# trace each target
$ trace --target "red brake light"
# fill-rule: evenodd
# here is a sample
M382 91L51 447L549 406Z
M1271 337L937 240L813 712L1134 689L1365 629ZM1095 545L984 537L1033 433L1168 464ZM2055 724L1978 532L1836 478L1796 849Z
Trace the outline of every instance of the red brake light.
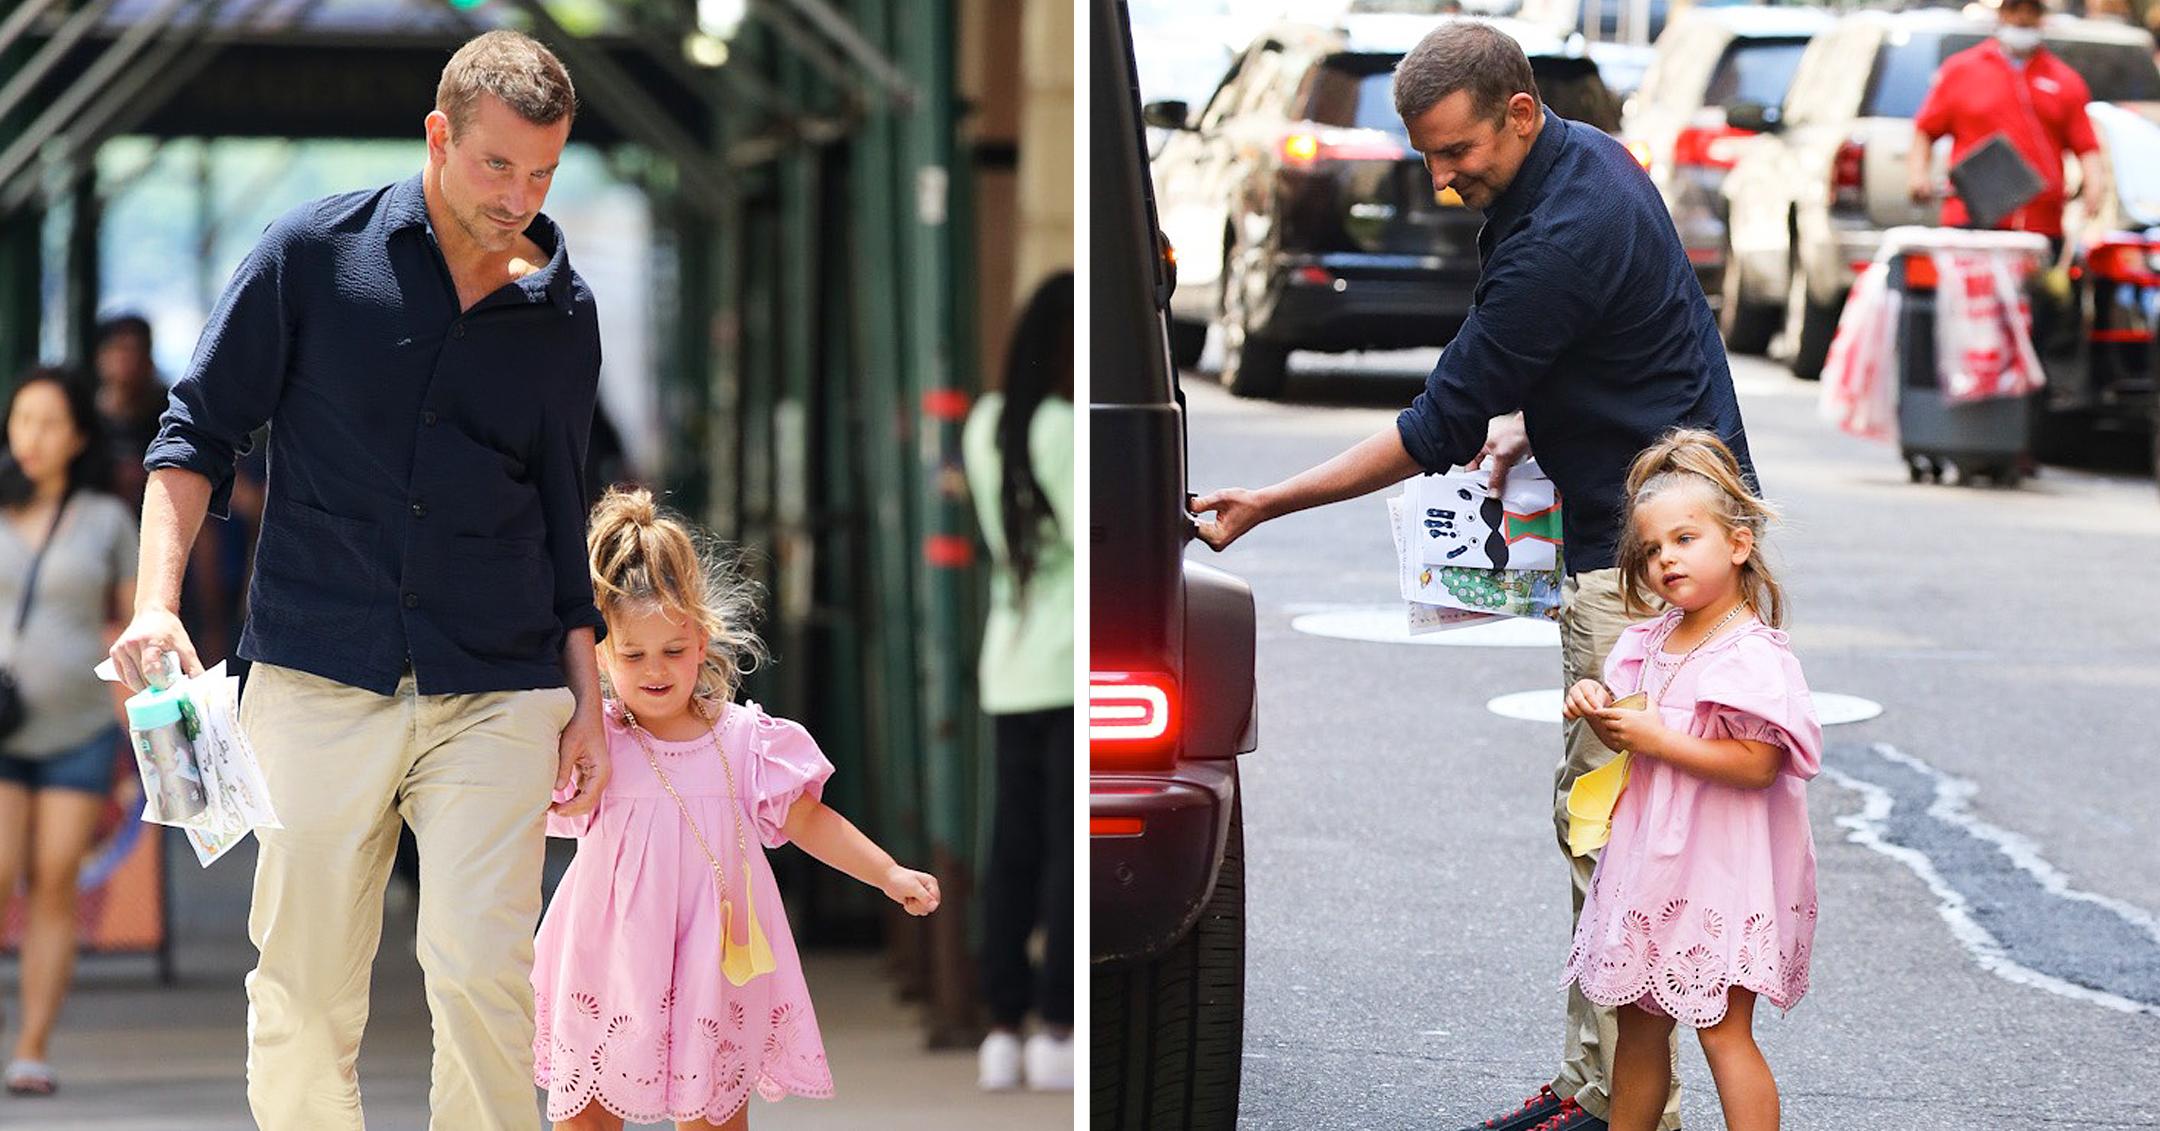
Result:
M1907 254L1902 257L1907 291L1928 291L1936 289L1938 284L1938 272L1932 256L1924 252Z
M1674 161L1677 166L1729 170L1737 161L1741 144L1747 138L1754 136L1754 132L1727 126L1710 127L1687 127L1675 138Z
M1178 738L1175 680L1164 672L1091 672L1088 718L1091 762L1127 768L1165 767L1173 760Z
M2160 245L2135 242L2105 242L2094 245L2086 254L2085 265L2090 274L2109 282L2146 287L2160 286Z
M1376 130L1354 129L1320 129L1286 134L1281 142L1282 155L1287 164L1302 168L1327 160L1370 160L1393 161L1409 155L1407 148L1390 135Z
M1863 201L1863 183L1865 148L1863 142L1853 139L1841 144L1833 159L1832 184L1833 204L1849 207L1858 207Z

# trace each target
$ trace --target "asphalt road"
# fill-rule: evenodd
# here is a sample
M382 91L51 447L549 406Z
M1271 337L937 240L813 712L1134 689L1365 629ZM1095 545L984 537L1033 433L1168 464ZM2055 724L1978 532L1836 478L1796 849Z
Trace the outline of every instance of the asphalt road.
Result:
M1822 903L1811 992L1788 1017L1766 1007L1756 1023L1793 1129L2160 1127L2160 745L2150 721L2160 679L2160 494L2134 455L2048 469L2018 490L1910 485L1893 450L1840 435L1815 417L1813 387L1758 359L1735 359L1736 382L1764 487L1788 517L1771 539L1793 607L1790 629L1813 688L1879 701L1879 718L1830 728L1826 773L1809 788ZM1290 627L1299 613L1396 605L1392 553L1378 497L1278 520L1213 560L1252 581L1259 609L1260 749L1244 759L1250 943L1243 1125L1252 1128L1455 1128L1517 1103L1556 1069L1565 1000L1557 982L1569 940L1568 886L1548 813L1559 726L1500 717L1485 707L1492 696L1559 686L1556 647L1428 647L1316 637ZM1389 423L1432 358L1429 351L1349 360L1300 354L1288 400L1263 404L1230 399L1205 372L1187 375L1192 486L1259 485L1308 466ZM1685 1126L1722 1126L1699 1047L1682 1042Z

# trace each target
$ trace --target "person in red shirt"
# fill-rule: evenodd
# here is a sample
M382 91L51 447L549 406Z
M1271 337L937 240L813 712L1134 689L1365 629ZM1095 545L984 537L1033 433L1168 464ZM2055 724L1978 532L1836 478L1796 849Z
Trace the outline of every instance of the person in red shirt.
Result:
M2004 134L2045 182L2037 196L2002 220L1999 228L2040 233L2060 243L2064 200L2063 155L2071 152L2080 159L2083 202L2089 214L2098 205L2104 177L2095 134L2085 110L2090 91L2079 74L2043 46L2040 25L2046 10L2043 0L2001 0L1994 38L1945 58L1914 120L1915 136L1908 160L1909 192L1916 202L1934 195L1928 162L1935 139L1947 135L1952 139L1951 164L1996 134ZM1940 223L1953 227L1972 226L1965 204L1953 194L1943 202Z

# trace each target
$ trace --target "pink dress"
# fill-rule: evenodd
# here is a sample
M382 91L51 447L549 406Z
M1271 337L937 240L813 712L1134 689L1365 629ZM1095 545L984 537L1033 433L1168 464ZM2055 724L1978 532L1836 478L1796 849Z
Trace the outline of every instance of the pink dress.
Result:
M737 988L720 973L722 927L710 862L611 701L604 722L613 775L597 809L585 819L549 818L549 835L580 838L579 848L539 927L533 980L537 1001L535 1081L548 1092L548 1119L567 1119L593 1101L628 1122L723 1121L740 1109L753 1088L769 1102L788 1094L829 1098L833 1084L803 975L771 870L758 844L777 848L788 809L803 794L817 797L833 769L803 727L768 716L754 704L727 706L719 728L721 746L734 769L755 890L755 909L778 967ZM741 937L741 863L726 775L709 739L671 743L647 739L711 848L726 868Z
M1821 732L1803 676L1784 633L1753 621L1707 644L1683 666L1678 655L1657 650L1680 615L1677 610L1625 630L1606 661L1605 682L1617 697L1648 687L1672 685L1658 696L1663 724L1698 737L1749 739L1774 744L1785 751L1785 765L1768 788L1750 789L1712 783L1649 757L1635 756L1580 917L1563 980L1576 982L1586 998L1605 1007L1633 1004L1699 1029L1723 1020L1731 986L1752 990L1781 1009L1790 1009L1805 992L1817 910L1815 857L1803 787L1820 770Z

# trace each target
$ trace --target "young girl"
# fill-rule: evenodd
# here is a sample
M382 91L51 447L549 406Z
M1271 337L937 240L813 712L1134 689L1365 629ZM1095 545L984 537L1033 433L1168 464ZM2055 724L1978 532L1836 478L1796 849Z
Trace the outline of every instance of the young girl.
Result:
M1629 515L1618 554L1629 609L1648 613L1646 589L1670 607L1661 616L1626 628L1606 661L1605 681L1583 680L1568 690L1565 715L1587 720L1607 747L1632 752L1630 777L1613 814L1611 832L1580 916L1565 975L1593 1003L1620 1008L1608 1122L1613 1131L1653 1131L1665 1102L1669 1079L1668 1036L1676 1021L1697 1030L1731 1131L1775 1131L1780 1122L1777 1088L1750 1030L1757 995L1786 1010L1805 992L1816 915L1815 858L1802 787L1819 770L1821 732L1805 682L1782 631L1783 594L1759 552L1761 532L1776 512L1749 490L1730 451L1711 433L1680 429L1638 456L1628 475ZM1650 700L1645 711L1613 707L1614 700L1641 690Z
M761 850L792 840L813 857L880 890L915 916L935 911L941 897L934 877L902 867L818 797L833 768L801 726L729 701L747 664L761 653L748 628L750 589L703 559L687 528L657 512L649 492L610 490L593 512L589 543L594 588L608 628L599 659L610 690L605 724L612 771L601 805L585 819L550 818L550 833L583 838L539 929L534 977L538 1015L535 1074L557 1128L618 1130L625 1122L674 1121L682 1131L746 1129L748 1094L830 1096L833 1083L772 872Z

